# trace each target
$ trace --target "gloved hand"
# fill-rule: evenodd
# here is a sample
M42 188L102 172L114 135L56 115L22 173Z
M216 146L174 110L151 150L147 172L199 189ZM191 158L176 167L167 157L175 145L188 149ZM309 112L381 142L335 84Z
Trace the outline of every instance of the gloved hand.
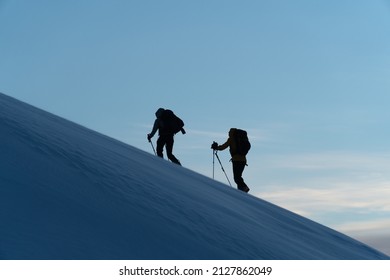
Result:
M217 142L213 142L211 146L211 149L216 150L218 147L218 143Z
M150 143L151 141L151 137L152 139L151 134L147 134L147 138Z

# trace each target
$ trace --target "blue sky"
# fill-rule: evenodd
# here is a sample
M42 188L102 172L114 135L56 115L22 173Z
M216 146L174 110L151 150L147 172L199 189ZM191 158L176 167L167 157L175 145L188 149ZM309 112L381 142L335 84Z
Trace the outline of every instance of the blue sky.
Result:
M208 176L212 176L212 153L209 147L212 141L225 142L230 126L248 130L252 145L244 177L253 194L358 238L390 251L390 151L389 147L390 61L390 1L337 0L219 1L127 1L123 0L107 1L91 0L75 1L10 1L0 0L0 91L4 93L115 138L146 151L152 152L145 135L151 131L156 109L160 107L173 109L186 123L187 135L177 135L174 153L186 167ZM228 176L232 178L228 152L219 152ZM216 179L227 182L220 168L215 165Z

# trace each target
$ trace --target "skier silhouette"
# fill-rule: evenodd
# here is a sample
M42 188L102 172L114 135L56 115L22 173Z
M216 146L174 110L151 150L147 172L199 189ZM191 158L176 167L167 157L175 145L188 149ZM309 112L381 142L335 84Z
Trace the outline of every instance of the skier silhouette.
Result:
M181 119L175 116L171 110L167 110L163 108L159 108L155 113L156 117L153 127L152 131L147 136L149 143L157 131L159 131L159 137L157 141L157 155L163 159L163 149L165 145L168 159L176 164L181 165L180 161L173 155L174 134L180 131L184 134L186 133L183 127L184 125Z
M240 150L244 149L240 147L240 140L238 137L238 131L243 131L232 127L229 131L229 137L225 143L221 145L217 145L219 144L214 141L211 147L214 150L224 150L228 147L230 147L230 153L232 157L231 162L232 160L234 180L237 185L238 189L245 192L249 192L249 188L244 181L242 175L246 165L247 165L246 154L250 147L249 140L248 142L249 148L244 152ZM246 132L244 130L245 134L246 136Z

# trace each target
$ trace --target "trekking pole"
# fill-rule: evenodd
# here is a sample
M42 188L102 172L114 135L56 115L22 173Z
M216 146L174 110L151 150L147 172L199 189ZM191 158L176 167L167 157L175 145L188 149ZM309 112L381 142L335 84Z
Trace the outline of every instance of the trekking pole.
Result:
M215 165L215 152L213 149L213 165L212 176L213 174L212 178L214 179L214 175Z
M225 171L221 162L217 153L217 150L215 150L214 153L217 158L217 159L219 162L221 166L222 171L223 171L230 186L232 187L232 186L228 177Z
M155 155L157 155L153 144L152 141L149 141L151 145Z

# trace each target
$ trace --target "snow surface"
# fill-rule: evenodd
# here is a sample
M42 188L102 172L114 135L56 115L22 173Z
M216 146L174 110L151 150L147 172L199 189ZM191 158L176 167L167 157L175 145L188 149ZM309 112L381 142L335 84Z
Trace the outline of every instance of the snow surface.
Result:
M118 141L4 95L0 95L0 259L203 259L390 259L386 255L340 233L260 199L244 193L182 167L176 165Z

